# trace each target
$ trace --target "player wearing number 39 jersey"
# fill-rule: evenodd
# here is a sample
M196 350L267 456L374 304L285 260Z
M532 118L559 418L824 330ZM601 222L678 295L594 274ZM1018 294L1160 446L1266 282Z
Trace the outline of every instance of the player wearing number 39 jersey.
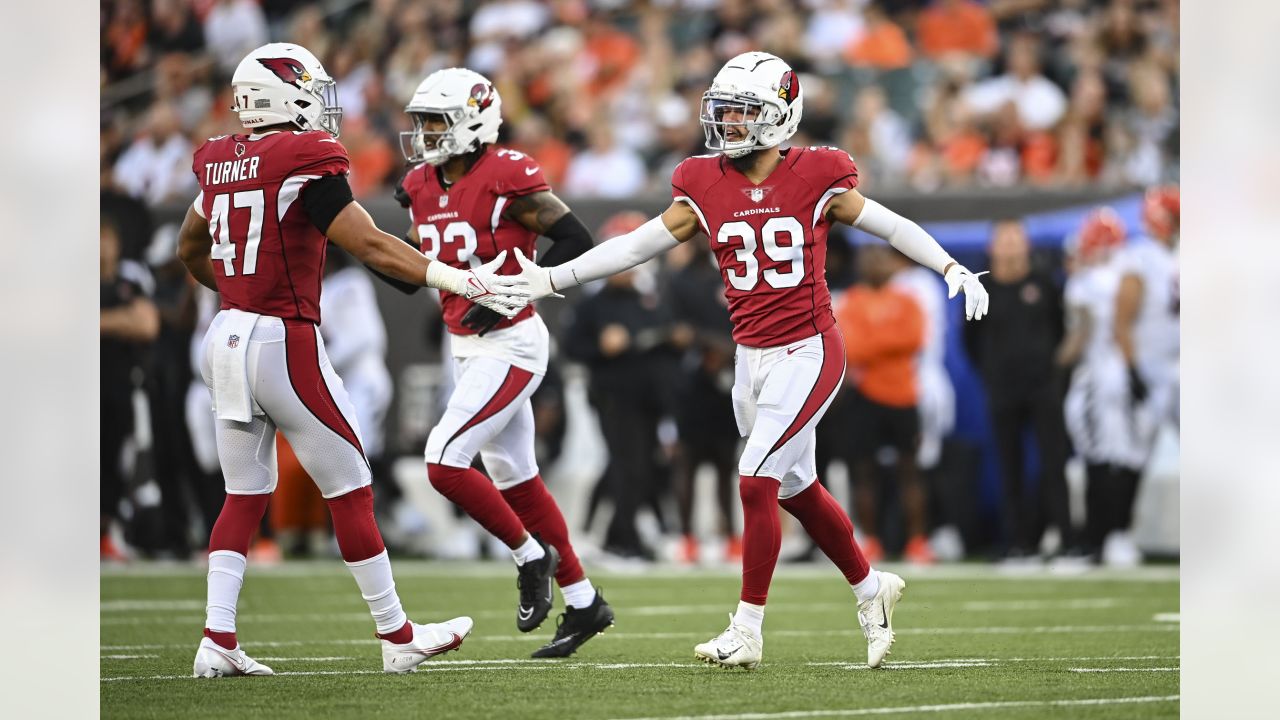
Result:
M372 614L382 646L384 671L408 672L430 657L459 647L474 625L467 616L424 626L409 621L397 595L387 554L374 518L370 471L355 414L341 380L331 369L319 331L321 281L327 237L366 264L399 281L439 288L477 301L508 317L527 306L529 293L520 279L494 274L503 259L465 270L429 260L378 229L350 193L347 152L337 140L341 110L336 103L336 85L312 53L297 45L278 43L260 47L244 58L233 75L234 109L248 133L212 138L195 152L193 167L201 189L179 232L179 255L195 279L221 294L222 304L203 341L202 375L212 394L219 457L228 497L210 535L206 628L193 665L196 677L273 674L270 668L245 655L237 642L235 619L248 545L276 486L275 432L281 430L328 502L339 547Z
M455 385L444 414L430 434L424 452L431 484L510 548L518 568L516 625L523 633L539 628L553 606L552 579L559 585L567 607L553 640L533 653L533 657L565 657L614 622L613 612L586 576L571 544L565 518L540 477L534 451L534 422L530 398L546 373L549 349L548 331L531 306L506 319L463 297L445 294L441 299ZM405 176L399 198L410 212L410 235L425 256L463 271L507 258L503 270L517 274L521 269L511 250L532 256L537 236L546 234L554 243L540 262L547 267L576 257L591 247L590 232L551 191L536 161L520 152L493 147L501 122L501 98L489 79L461 67L432 72L418 87L406 108L415 129L401 134L405 159L418 165ZM489 477L471 466L479 454Z
M814 430L841 383L844 372L843 344L834 322L823 269L829 228L836 223L853 225L885 239L910 258L944 275L952 297L964 290L967 318L980 319L987 310L987 296L976 276L958 264L919 226L859 194L857 169L849 155L835 148L778 148L797 130L804 103L799 78L784 61L767 53L749 52L729 60L703 95L700 118L711 155L690 158L677 167L672 178L673 203L661 216L556 268L540 269L517 254L535 299L631 267L704 232L709 239L723 277L738 347L733 398L739 431L747 440L739 465L744 522L742 588L738 607L724 633L695 647L695 657L718 665L754 667L762 660L764 604L780 547L779 504L796 518L847 578L857 599L857 615L868 643L868 666L878 667L893 643L892 614L906 584L897 575L872 570L854 540L852 523L839 505L816 480Z

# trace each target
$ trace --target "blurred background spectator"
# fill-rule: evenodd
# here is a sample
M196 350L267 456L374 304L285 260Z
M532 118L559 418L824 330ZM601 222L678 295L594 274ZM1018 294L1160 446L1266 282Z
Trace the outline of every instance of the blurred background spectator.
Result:
M937 0L913 3L884 0L811 0L797 4L757 0L618 2L499 0L488 2L381 0L326 5L269 0L107 0L101 4L103 122L112 128L111 159L124 189L153 203L180 196L192 187L187 169L190 147L226 129L226 83L244 52L264 42L289 40L310 47L338 80L358 195L385 191L400 175L396 133L406 126L400 111L421 78L441 66L466 65L492 77L502 93L508 120L503 136L539 159L554 184L565 175L565 193L617 197L665 183L671 164L659 146L684 154L700 135L692 102L724 60L745 49L764 49L782 55L800 71L807 94L806 116L819 112L816 88L829 88L830 122L805 124L805 136L816 145L871 134L864 145L888 171L875 177L878 187L911 184L913 174L903 173L904 144L910 147L917 185L1035 182L1052 186L1090 181L1151 183L1175 179L1177 163L1177 0Z
M991 272L981 278L998 310L979 323L966 323L965 330L969 353L985 382L1005 492L1003 512L1006 559L1017 560L1037 555L1044 525L1056 526L1064 547L1074 547L1077 541L1068 508L1065 479L1066 439L1063 415L1063 392L1055 357L1062 338L1064 317L1061 288L1045 271L1032 265L1031 249L1023 223L1017 219L996 223L989 248ZM1036 482L1028 484L1027 431L1035 436L1035 464L1039 469Z

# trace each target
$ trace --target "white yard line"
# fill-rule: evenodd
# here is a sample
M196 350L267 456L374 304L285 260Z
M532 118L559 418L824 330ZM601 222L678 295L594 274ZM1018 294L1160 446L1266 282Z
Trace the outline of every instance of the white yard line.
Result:
M191 599L165 600L133 599L114 599L100 602L99 609L103 612L152 611L197 610L204 610L206 605L204 600Z
M108 654L99 656L101 660L124 660L145 659L158 658L160 655L152 654Z
M1179 627L1168 624L1145 624L1147 625L1051 626L1019 627L1015 626L941 627L897 628L895 633L905 635L1018 634L1022 633L1043 634L1099 633L1120 632L1177 632ZM353 645L374 645L374 639L331 639L272 641L247 640L245 646L251 652L254 648L275 647ZM701 638L706 634L696 631L674 632L631 633L610 631L603 634L603 638L619 640ZM797 637L847 636L861 636L860 630L772 630L769 635ZM468 638L468 642L486 641L495 642L546 642L546 637L539 635L476 635ZM194 644L140 644L136 645L107 645L100 648L102 652L162 649L194 648Z
M1166 613L1158 613L1153 616L1153 621L1165 623L1180 623L1180 613L1176 612L1170 612Z
M1063 707L1158 703L1179 701L1180 695L1112 698L1008 701L1002 701L883 707L761 713L722 714L689 716L658 716L642 718L631 718L627 720L787 720L795 718L847 717L912 713L938 713L994 709L1045 707Z
M667 668L671 667L700 668L699 663L579 663L528 665L517 665L519 661L502 664L480 665L467 663L480 661L442 661L420 665L416 672L506 671L513 670L587 669L618 670L641 668ZM372 670L334 670L330 671L290 671L276 672L273 677L303 677L384 674L380 671ZM180 680L192 679L190 675L154 675L141 677L122 676L101 678L101 682ZM262 658L266 659L293 660L298 658ZM499 664L504 661L492 661Z
M1179 667L1129 668L1122 667L1120 668L1069 668L1067 671L1077 673L1099 673L1122 672L1176 672L1181 671Z
M1011 611L1034 610L1064 610L1109 608L1121 605L1124 601L1118 598L1092 598L1073 600L1028 600L1006 601L970 601L962 603L962 608L971 611Z

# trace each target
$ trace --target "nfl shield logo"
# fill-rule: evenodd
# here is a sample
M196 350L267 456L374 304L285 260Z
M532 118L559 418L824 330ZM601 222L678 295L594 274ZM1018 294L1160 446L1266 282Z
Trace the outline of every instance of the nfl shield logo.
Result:
M439 208L443 208L447 206L449 199L447 194L439 196Z
M227 343L227 347L233 349L237 347L239 342L239 336L233 334L228 337Z
M758 203L762 200L765 194L764 190L760 188L752 188L749 195L751 200Z

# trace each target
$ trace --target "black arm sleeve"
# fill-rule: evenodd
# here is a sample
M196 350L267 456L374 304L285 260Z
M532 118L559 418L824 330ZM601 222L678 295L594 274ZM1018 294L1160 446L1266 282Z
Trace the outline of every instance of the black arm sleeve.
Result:
M593 242L590 232L574 213L569 212L556 221L544 234L554 242L553 246L547 251L538 264L543 267L553 267L569 261L591 249Z
M354 200L350 186L345 175L325 175L306 184L303 189L301 198L304 210L311 224L323 233L327 233L328 228L339 213Z
M366 268L376 277L390 286L407 295L412 295L425 286L405 282L388 276L366 265ZM407 235L401 238L407 244L416 250L419 249L412 239Z

